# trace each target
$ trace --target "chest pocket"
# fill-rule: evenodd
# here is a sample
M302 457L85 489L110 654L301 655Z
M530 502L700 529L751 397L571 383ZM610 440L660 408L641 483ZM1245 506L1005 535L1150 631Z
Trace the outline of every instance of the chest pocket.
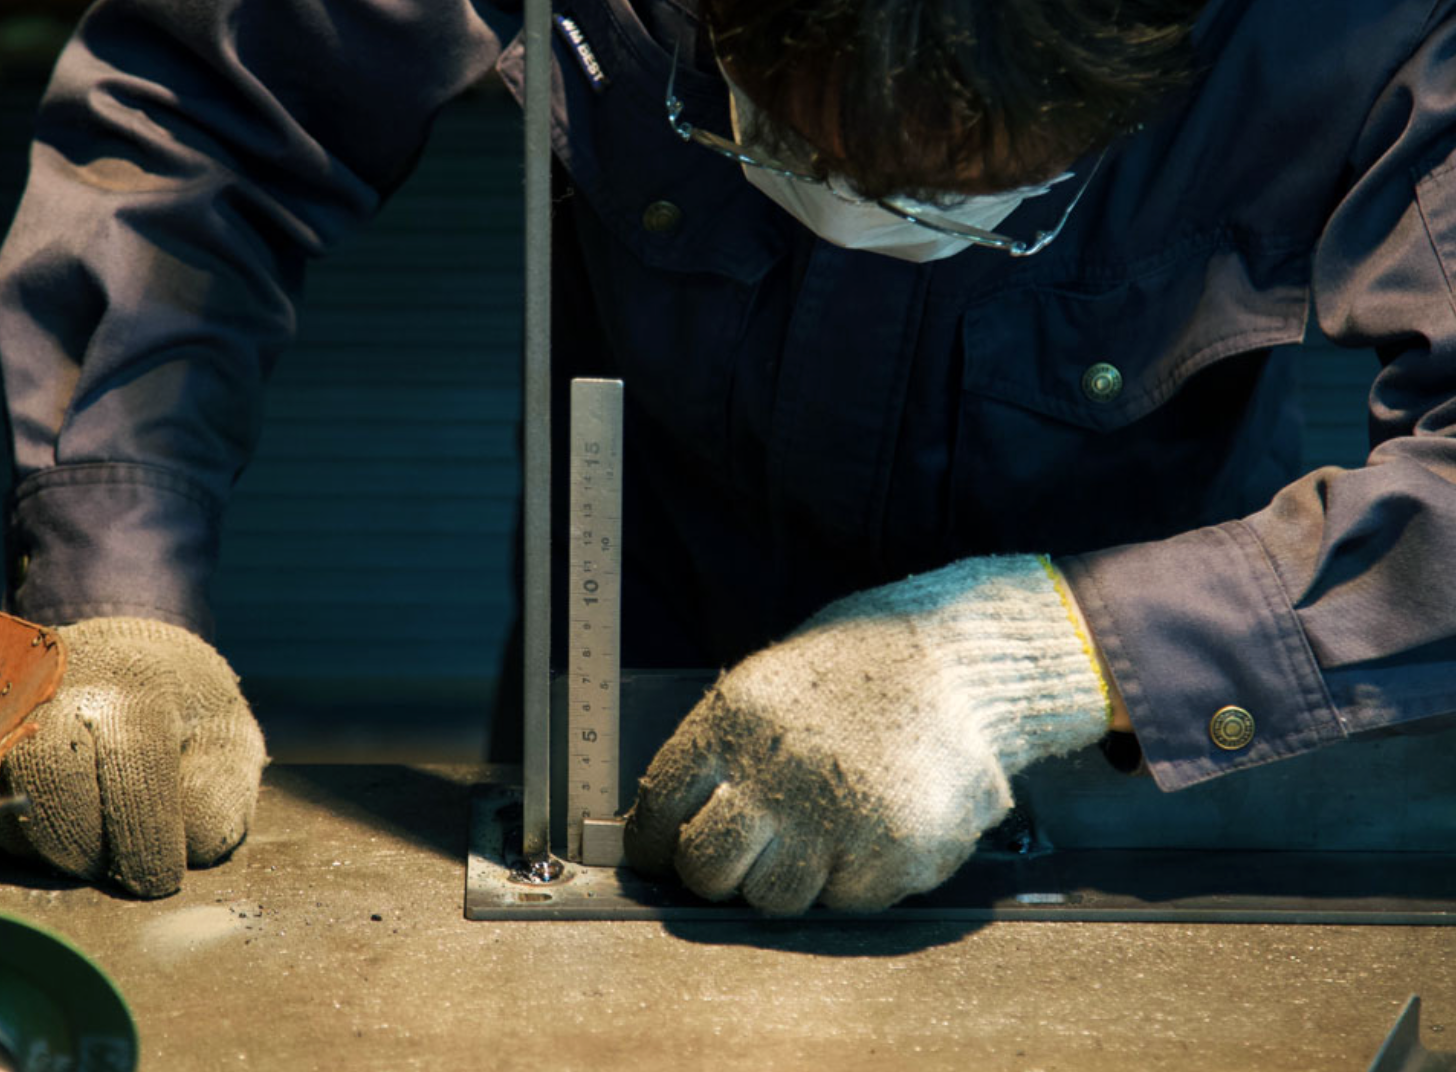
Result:
M622 376L629 384L631 405L711 466L724 466L728 447L724 400L758 288L785 246L768 204L743 179L736 164L674 134L663 102L672 60L624 3L580 4L573 17L609 79L605 88L594 89L558 36L554 38L556 77L552 148L569 179L569 196L557 206L558 229L570 237L556 243L559 259L572 259L576 275L567 291L558 290L558 319L574 320L557 333L557 352L574 368ZM682 64L675 87L685 106L685 117L713 129L726 128L726 92L721 81ZM498 68L507 86L520 97L523 83L523 50L519 39L504 52ZM561 355L562 344L579 338L582 353ZM582 284L590 291L591 317L583 306Z
M1264 361L1269 348L1301 340L1307 313L1308 257L1287 251L1248 251L1221 236L1187 246L1129 272L1086 275L1075 282L1024 286L966 308L962 321L963 375L952 484L952 541L964 551L1025 548L1061 553L1172 534L1244 505L1272 478L1257 473L1279 420L1280 392Z

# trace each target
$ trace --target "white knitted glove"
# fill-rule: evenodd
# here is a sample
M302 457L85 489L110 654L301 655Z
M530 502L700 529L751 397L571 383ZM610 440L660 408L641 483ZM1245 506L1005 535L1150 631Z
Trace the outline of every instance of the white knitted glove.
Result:
M157 621L128 618L97 618L58 628L67 647L67 666L58 693L31 715L39 730L11 752L0 766L0 791L26 793L33 803L29 816L0 815L0 849L43 858L65 872L90 880L110 878L138 896L161 897L179 890L186 865L203 866L216 862L242 841L251 820L266 757L262 735L226 661L209 644L185 629Z
M1001 819L1012 804L1008 778L1035 760L1093 744L1107 731L1107 696L1086 640L1075 627L1045 559L1033 555L968 559L935 572L850 596L827 607L787 639L752 656L721 677L659 752L642 780L626 829L626 849L633 866L658 877L675 872L695 893L716 901L738 893L767 913L798 914L817 900L834 909L876 909L941 884L967 859L982 832Z

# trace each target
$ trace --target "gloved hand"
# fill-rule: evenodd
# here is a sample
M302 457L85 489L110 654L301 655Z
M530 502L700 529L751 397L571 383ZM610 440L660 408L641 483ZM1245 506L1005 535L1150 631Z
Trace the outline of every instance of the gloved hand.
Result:
M38 731L11 751L0 766L0 791L28 793L33 804L29 816L0 815L0 850L41 857L63 871L90 880L110 878L137 895L156 898L179 890L186 865L203 866L216 862L243 840L252 818L266 756L262 735L226 661L210 645L187 630L158 621L129 618L94 618L58 628L67 650L66 671L56 695L31 714Z
M750 657L721 677L653 759L628 818L624 844L632 866L654 876L678 875L698 895L717 900L739 893L761 910L778 914L802 913L817 900L834 909L877 909L942 883L967 859L982 831L998 822L1012 805L1009 778L1036 759L1093 744L1108 728L1108 697L1085 636L1078 632L1045 558L1010 556L969 559L928 574L860 593L832 604L785 640Z

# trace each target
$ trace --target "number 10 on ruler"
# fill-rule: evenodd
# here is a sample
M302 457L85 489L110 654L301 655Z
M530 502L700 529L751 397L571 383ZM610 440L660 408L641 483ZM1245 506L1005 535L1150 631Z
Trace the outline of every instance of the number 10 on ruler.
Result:
M568 569L568 777L567 854L572 860L581 860L582 819L613 817L618 806L621 559L620 537L621 495L622 381L577 378L571 382L570 523L570 555Z

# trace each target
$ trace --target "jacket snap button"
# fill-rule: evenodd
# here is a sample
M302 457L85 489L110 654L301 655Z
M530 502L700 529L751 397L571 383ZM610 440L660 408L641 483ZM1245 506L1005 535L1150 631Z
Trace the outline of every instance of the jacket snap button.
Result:
M674 230L681 224L682 214L680 208L670 201L660 200L648 205L643 214L642 221L644 228L651 233L666 233Z
M1212 718L1209 727L1209 734L1214 744L1225 751L1234 751L1247 747L1253 739L1255 732L1255 723L1251 714L1245 709L1235 706L1225 706L1217 711Z
M1081 381L1081 386L1085 396L1091 401L1099 403L1108 403L1119 396L1123 387L1123 377L1119 370L1109 363L1099 362L1086 369Z

